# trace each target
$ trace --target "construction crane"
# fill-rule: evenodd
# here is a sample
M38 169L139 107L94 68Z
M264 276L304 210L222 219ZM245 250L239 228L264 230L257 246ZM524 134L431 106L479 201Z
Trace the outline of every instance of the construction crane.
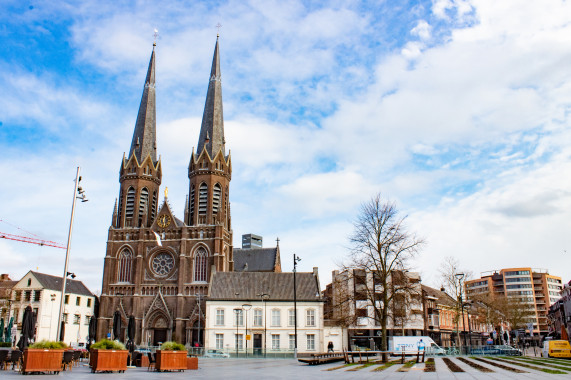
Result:
M62 249L66 249L66 246L64 246L55 242L46 240L39 239L18 235L11 234L0 232L0 238L28 243L35 244L42 246L46 246L58 248Z
M20 235L5 233L0 231L0 238L28 243L44 246L55 247L55 248L66 249L67 247L60 244L56 242L42 239L38 236L32 233L10 223L4 220L0 219L0 222L2 222L12 226L31 235L37 236L36 238Z

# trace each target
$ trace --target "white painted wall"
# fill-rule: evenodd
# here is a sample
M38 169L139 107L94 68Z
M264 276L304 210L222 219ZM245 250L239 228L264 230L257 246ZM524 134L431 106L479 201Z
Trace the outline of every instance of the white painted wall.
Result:
M31 301L25 301L23 296L21 296L21 301L12 301L10 316L15 316L13 311L18 310L17 320L15 317L15 323L21 323L23 317L24 309L29 305L34 309L38 309L36 341L43 340L57 340L57 325L61 296L61 291L45 289L42 286L32 273L28 273L15 285L12 291L12 300L14 300L14 291L40 291L40 301L33 301L33 292ZM71 293L65 293L69 295L69 301L67 305L64 305L64 313L68 313L68 319L65 330L64 342L68 344L80 342L85 343L88 335L89 321L94 312L95 297L75 294ZM79 324L74 324L74 317L77 313L80 317ZM76 305L77 297L80 297L80 305ZM17 341L20 337L20 327L17 333ZM52 295L55 295L55 301L50 300ZM88 305L88 299L91 299L89 308ZM32 280L28 287L28 279Z
M252 308L246 313L244 310L244 322L247 322L248 333L253 337L248 343L248 352L252 352L254 334L262 334L262 348L264 344L264 319L265 317L266 335L265 333L267 352L289 351L289 343L290 335L294 335L294 325L289 323L289 311L294 309L293 302L285 302L269 301L265 303L261 301L254 302L242 301L206 301L206 312L205 349L216 349L216 334L223 334L223 350L232 353L236 351L235 342L236 333L245 337L246 323L236 327L234 309L241 308L243 304L251 304ZM322 352L324 347L323 322L323 302L297 302L297 322L298 353L313 352ZM254 326L254 310L260 310L262 314L262 326ZM315 314L315 325L311 326L307 324L307 310L313 310ZM275 326L272 322L272 309L280 312L280 324ZM272 335L279 335L280 350L272 350ZM224 310L224 324L216 324L216 318L217 310ZM315 345L313 349L307 349L308 335L314 335ZM243 348L240 352L245 352L245 341L243 341Z

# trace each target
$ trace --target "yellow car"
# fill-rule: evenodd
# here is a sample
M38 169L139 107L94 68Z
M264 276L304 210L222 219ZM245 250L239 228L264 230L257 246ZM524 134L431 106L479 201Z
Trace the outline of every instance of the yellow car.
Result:
M565 358L571 358L571 346L569 342L565 340L548 340L544 342L542 353L542 357Z

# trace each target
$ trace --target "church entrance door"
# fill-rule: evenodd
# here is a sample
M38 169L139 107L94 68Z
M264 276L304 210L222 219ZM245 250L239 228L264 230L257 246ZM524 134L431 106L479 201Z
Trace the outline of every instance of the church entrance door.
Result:
M154 331L153 346L157 346L167 341L167 329L165 328L155 328Z

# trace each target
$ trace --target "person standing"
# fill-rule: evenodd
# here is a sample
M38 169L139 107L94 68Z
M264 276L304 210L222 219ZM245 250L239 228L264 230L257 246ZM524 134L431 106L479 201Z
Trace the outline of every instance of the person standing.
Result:
M334 345L332 341L329 341L328 346L328 353L330 352L334 352Z

